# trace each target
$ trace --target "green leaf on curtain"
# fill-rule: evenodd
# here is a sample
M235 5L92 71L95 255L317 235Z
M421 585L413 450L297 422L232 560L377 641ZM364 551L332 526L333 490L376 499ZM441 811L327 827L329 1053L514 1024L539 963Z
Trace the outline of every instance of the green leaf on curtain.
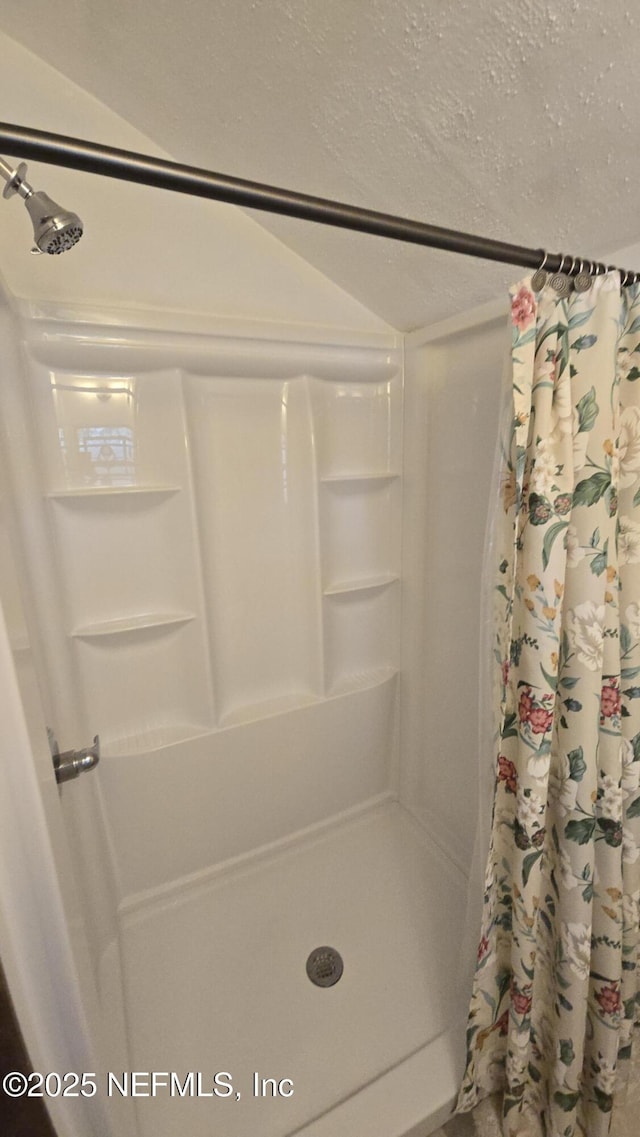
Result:
M568 690L574 688L579 681L580 676L564 676L560 681L560 685L564 688Z
M636 492L634 496L632 504L636 506L640 504L640 487Z
M517 736L517 729L514 727L518 716L514 713L505 716L504 725L500 735L504 739Z
M594 531L592 535L590 540L590 544L592 548L597 548L600 540L600 531L598 526Z
M627 334L631 335L640 330L640 316L638 316L633 322L630 328L628 329Z
M632 699L640 697L640 687L631 687L626 689L622 692L627 698Z
M564 1065L569 1066L574 1061L575 1053L572 1039L559 1039L559 1056L560 1060Z
M571 316L568 327L571 330L587 322L592 316L594 309L591 309L584 312L578 312Z
M635 1011L636 1000L635 996L631 996L631 997L625 1000L623 1004L624 1006L625 1018L630 1019L634 1017Z
M575 781L581 781L587 768L586 762L584 761L582 745L567 754L570 768L570 778Z
M571 348L579 352L587 349L593 346L597 341L597 335L593 334L581 336L571 344Z
M640 759L640 732L638 732L632 739L631 741L633 749L634 757L636 761Z
M558 371L558 376L561 377L569 363L569 351L568 328L558 325L559 334L559 343L560 349L558 358L559 362Z
M591 430L598 415L599 409L596 399L595 387L593 387L578 402L577 407L579 418L578 433Z
M535 340L536 330L535 325L522 335L517 334L514 343L519 347L523 346ZM513 329L518 333L518 328Z
M579 505L583 504L589 506L597 503L611 484L611 478L609 473L605 471L598 471L590 477L579 482L575 490L574 497L574 504Z
M622 649L624 652L628 652L632 644L632 637L626 624L620 624L620 640Z
M540 663L540 669L543 675L545 682L552 692L555 692L557 685L557 678L548 673Z
M552 547L556 539L563 530L568 527L569 522L561 521L551 525L545 535L543 543L542 563L545 570L548 566Z
M528 1068L528 1072L529 1076L533 1082L538 1083L541 1079L541 1073L533 1063L529 1063Z
M502 1003L504 997L510 988L511 976L511 972L504 970L501 975L498 983L497 998L498 1010Z
M538 850L525 856L523 863L522 875L523 885L526 886L528 882L530 874L535 864L542 857L542 851Z
M634 678L640 674L640 667L633 667L629 668L621 668L621 680L630 680ZM621 641L623 641L622 628L621 626ZM628 650L624 648L624 643L622 643L623 649Z
M612 1110L613 1102L613 1095L604 1093L604 1092L594 1085L593 1087L593 1091L596 1102L602 1112L609 1112Z
M563 325L559 324L554 324L547 329L543 334L540 339L538 345L538 351L546 339L553 335L556 335L559 331L563 329Z
M554 1094L554 1100L564 1112L570 1112L575 1109L580 1096L578 1092L564 1093L560 1091L556 1091Z
M626 816L629 820L629 818L634 818L640 816L640 797L638 797L626 808Z
M590 881L582 891L581 896L585 903L590 904L593 899L594 889L593 882Z
M573 820L567 823L564 830L565 835L568 839L580 844L587 844L592 840L595 829L596 822L595 818L586 818L578 820Z
M484 989L481 989L481 993L485 1001L490 1008L493 1016L495 1017L495 1001L492 997L489 992Z
M633 381L637 380L640 376L640 370L637 366L633 366L626 375L626 379L629 381Z
M620 822L609 818L597 818L597 824L603 835L605 841L610 847L617 848L622 844L622 826Z
M590 566L592 573L599 576L604 572L607 567L607 554L603 551L592 558Z

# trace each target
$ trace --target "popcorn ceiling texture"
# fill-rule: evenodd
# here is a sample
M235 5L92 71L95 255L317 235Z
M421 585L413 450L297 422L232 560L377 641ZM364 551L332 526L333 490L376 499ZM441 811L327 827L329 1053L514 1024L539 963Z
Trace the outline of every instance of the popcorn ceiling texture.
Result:
M640 172L636 133L640 72L637 65L640 7L604 4L599 0L520 0L517 5L484 0L277 0L111 0L8 0L0 12L0 27L132 123L180 161L533 247L600 257L640 239L635 188ZM387 321L403 330L426 324L496 297L522 270L259 213L260 222Z

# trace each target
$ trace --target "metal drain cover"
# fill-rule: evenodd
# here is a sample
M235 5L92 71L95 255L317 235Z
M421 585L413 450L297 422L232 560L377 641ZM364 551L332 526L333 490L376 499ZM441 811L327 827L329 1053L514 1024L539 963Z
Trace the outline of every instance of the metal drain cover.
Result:
M334 948L327 946L320 946L311 952L306 963L307 974L312 983L320 987L330 987L337 983L343 974L343 961L339 952Z

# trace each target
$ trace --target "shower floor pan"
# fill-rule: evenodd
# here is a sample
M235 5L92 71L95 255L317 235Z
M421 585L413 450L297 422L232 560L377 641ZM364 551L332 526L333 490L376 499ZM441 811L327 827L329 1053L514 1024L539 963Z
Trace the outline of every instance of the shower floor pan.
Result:
M219 873L214 879L124 917L122 952L132 1070L175 1073L182 1087L192 1071L185 1097L159 1086L155 1096L135 1100L140 1137L390 1137L425 1137L447 1118L460 1074L464 1033L455 975L464 904L464 878L400 805L390 801L283 848ZM335 986L321 988L309 981L305 963L315 947L329 945L342 955L345 970ZM195 1096L212 1091L217 1073L219 1096Z

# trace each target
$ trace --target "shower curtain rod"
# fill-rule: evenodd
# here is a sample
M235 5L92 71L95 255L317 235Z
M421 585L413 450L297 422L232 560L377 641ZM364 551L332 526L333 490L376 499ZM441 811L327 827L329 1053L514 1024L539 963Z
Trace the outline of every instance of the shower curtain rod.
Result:
M362 232L499 262L574 276L580 273L599 274L616 268L601 262L520 246L263 184L229 176L75 138L0 122L0 148L13 156L29 159L196 196ZM640 273L625 271L622 284L640 281Z

